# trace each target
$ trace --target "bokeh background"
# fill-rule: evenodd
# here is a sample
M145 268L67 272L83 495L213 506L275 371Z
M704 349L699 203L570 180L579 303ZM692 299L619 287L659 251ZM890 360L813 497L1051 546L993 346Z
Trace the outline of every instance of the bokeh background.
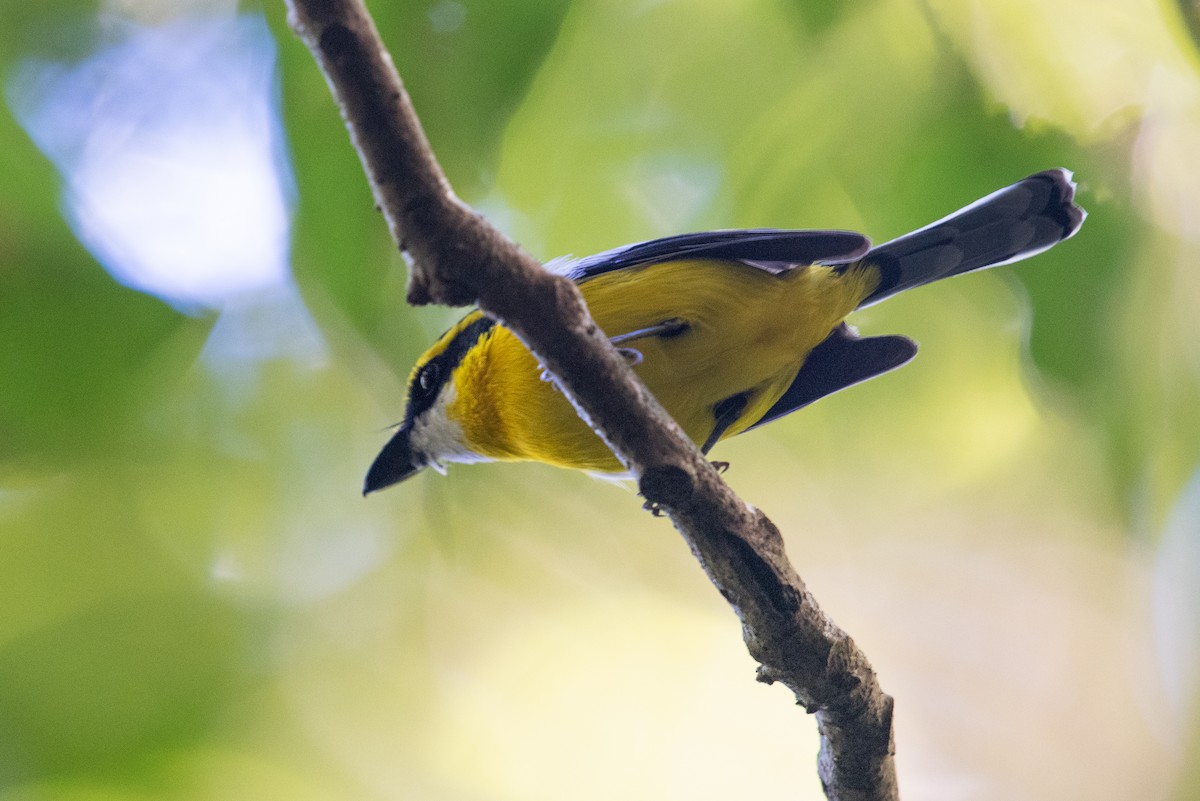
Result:
M405 265L388 239L321 75L287 27L283 5L196 0L45 0L4 4L0 40L0 800L9 801L714 799L818 798L815 727L782 688L757 685L736 621L666 521L648 517L628 489L537 465L457 466L362 500L361 476L401 410L408 365L460 311L404 306ZM1073 168L1090 217L1079 236L1031 262L930 286L854 316L864 334L907 333L923 346L914 364L721 446L733 486L780 524L797 567L828 610L868 653L896 703L897 764L906 799L1197 799L1200 791L1200 97L1197 5L1187 0L513 0L376 0L372 9L457 191L540 257L588 253L636 240L720 226L847 227L884 241L1051 165Z

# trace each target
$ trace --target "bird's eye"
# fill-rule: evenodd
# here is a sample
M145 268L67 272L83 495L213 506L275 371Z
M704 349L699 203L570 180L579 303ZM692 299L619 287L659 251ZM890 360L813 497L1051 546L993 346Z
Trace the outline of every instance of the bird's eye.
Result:
M433 390L436 386L439 374L439 368L437 362L430 362L424 366L418 375L417 383L421 391L426 394Z

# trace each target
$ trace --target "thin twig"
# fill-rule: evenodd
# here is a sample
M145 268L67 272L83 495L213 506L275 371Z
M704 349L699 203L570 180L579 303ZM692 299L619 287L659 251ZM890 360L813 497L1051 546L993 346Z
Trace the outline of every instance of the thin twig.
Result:
M638 480L640 492L669 515L714 584L739 615L749 652L760 663L759 680L786 684L806 709L816 715L821 738L818 770L828 798L843 801L898 799L893 760L892 699L883 693L865 656L822 611L787 559L780 533L763 514L737 497L641 383L591 319L575 284L550 272L455 197L432 152L408 96L361 0L288 0L291 25L312 51L327 78L393 237L412 260L408 297L411 303L476 304L514 331L553 375L579 411Z

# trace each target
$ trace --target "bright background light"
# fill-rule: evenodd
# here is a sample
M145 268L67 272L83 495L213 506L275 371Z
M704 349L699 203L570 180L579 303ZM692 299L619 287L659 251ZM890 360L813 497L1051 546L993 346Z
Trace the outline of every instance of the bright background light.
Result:
M26 130L64 175L64 210L79 238L118 280L185 308L219 306L235 296L282 284L288 277L288 244L292 182L280 127L274 41L260 15L183 18L151 27L109 19L113 41L75 65L27 60L9 82L9 100Z

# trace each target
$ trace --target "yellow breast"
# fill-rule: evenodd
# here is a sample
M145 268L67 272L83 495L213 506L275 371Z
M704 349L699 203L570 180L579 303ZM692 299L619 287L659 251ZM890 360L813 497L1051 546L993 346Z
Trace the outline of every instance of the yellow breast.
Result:
M877 280L876 269L867 267L838 271L822 266L802 267L777 275L733 261L686 260L603 273L579 285L597 325L612 338L677 318L688 324L679 336L642 338L622 344L642 355L634 370L691 439L701 444L714 429L713 406L734 394L749 393L746 408L722 438L739 433L760 419L790 385L808 353L870 292ZM466 439L481 455L500 460L538 460L565 467L599 471L620 471L618 461L553 385L543 380L535 359L510 331L498 326L493 335L466 357L456 374L457 396L451 412L462 423Z

